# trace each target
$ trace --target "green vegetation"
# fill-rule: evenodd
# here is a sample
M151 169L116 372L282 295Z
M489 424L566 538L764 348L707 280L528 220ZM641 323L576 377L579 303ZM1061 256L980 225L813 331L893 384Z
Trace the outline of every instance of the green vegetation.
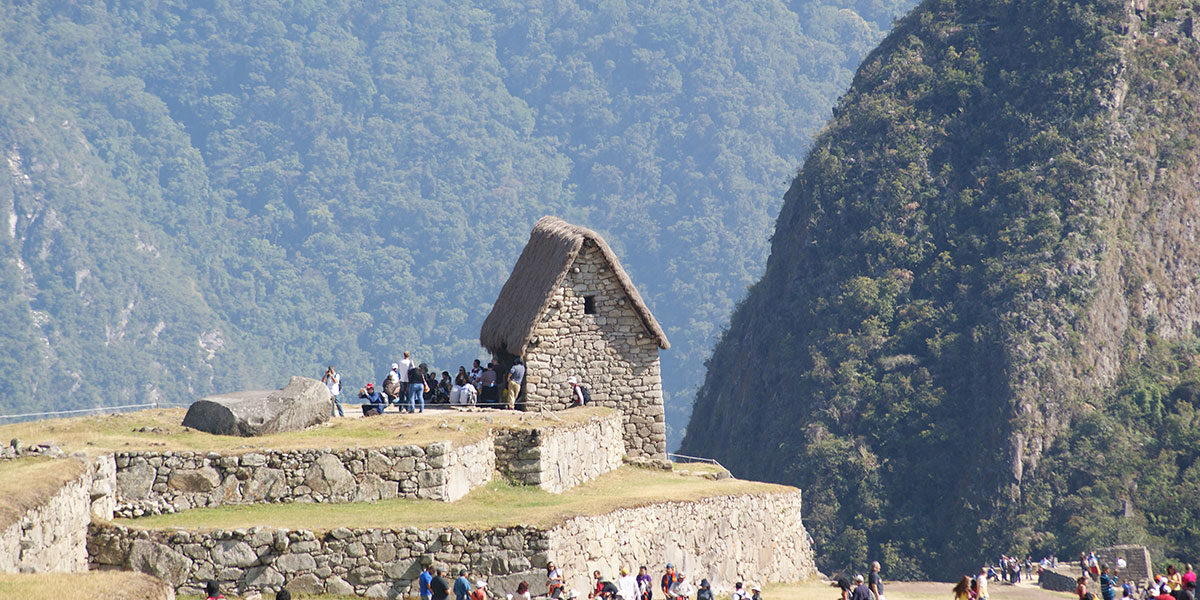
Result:
M818 565L826 573L880 559L894 578L955 578L1000 553L1066 556L1099 544L1147 542L1170 557L1200 555L1194 528L1197 449L1188 373L1197 360L1193 312L1181 299L1192 297L1200 256L1189 232L1197 225L1198 69L1192 2L1160 1L1137 13L1118 0L926 0L866 60L784 199L764 279L755 284L715 351L681 451L717 457L738 476L785 482L805 489L806 523L816 542Z
M79 461L72 459L55 459L35 457L0 461L0 498L5 499L0 504L0 530L6 528L17 521L32 508L42 505L49 498L59 491L65 483L78 477L84 472L85 466Z
M300 431L271 434L250 438L215 435L180 426L186 412L183 408L150 410L100 416L45 420L0 426L0 439L19 438L31 443L52 442L69 452L82 451L93 453L128 450L245 452L268 449L280 449L377 447L415 444L421 446L440 441L462 443L483 438L494 427L532 428L578 424L612 412L609 408L588 407L549 414L488 412L429 411L411 415L389 413L371 418L335 418L321 425Z
M536 487L510 484L498 479L451 504L429 500L397 499L369 503L323 504L302 503L253 505L195 509L172 514L119 520L122 524L147 528L224 529L264 526L323 531L341 527L367 528L432 527L453 527L479 529L519 525L548 527L580 515L604 514L619 509L673 501L687 501L723 495L784 492L790 489L778 485L729 479L715 480L695 474L684 474L641 468L623 467L561 494L553 494Z
M0 26L0 127L6 171L0 186L0 295L0 369L7 381L0 408L5 413L157 401L180 405L210 392L280 385L292 374L318 375L331 362L344 370L350 389L381 376L404 348L440 369L452 370L477 356L480 325L536 219L550 212L599 230L613 244L674 343L663 364L674 447L707 353L738 298L761 270L783 187L861 59L913 0L603 2L585 5L555 0L392 3L325 2L300 6L271 0L249 4L114 1L67 4L41 1L5 4Z

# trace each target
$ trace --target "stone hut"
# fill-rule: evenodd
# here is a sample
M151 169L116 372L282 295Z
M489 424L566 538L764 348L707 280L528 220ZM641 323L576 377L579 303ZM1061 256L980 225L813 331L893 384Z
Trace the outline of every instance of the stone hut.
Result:
M524 410L569 408L572 394L567 379L573 375L590 389L593 404L621 410L625 419L624 443L629 456L665 458L666 444L659 350L669 348L668 340L608 244L593 231L547 215L535 224L528 242L481 329L480 343L499 361L504 371L519 356L528 367L522 395Z

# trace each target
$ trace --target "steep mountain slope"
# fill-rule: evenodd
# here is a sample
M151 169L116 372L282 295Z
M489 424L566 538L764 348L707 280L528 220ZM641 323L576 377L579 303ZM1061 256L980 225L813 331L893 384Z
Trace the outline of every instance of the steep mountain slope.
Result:
M442 2L210 3L117 0L78 3L6 2L0 24L0 146L8 160L7 180L0 184L0 216L13 224L0 246L1 319L0 360L11 386L0 398L0 414L44 407L55 392L59 408L144 401L186 402L211 390L279 384L289 375L336 363L354 385L378 376L403 348L450 371L477 356L477 329L534 221L548 212L588 224L611 240L676 344L665 358L671 420L677 440L706 354L737 298L759 272L767 253L765 236L790 173L862 56L912 0L780 2L607 2L584 6L571 1Z
M1184 534L1156 524L1162 504L1135 492L1139 481L1162 489L1194 477L1192 450L1170 457L1179 470L1145 479L1137 460L1160 461L1167 442L1119 420L1190 414L1192 397L1168 392L1188 376L1195 325L1200 320L1197 165L1197 50L1190 2L928 0L912 12L865 61L785 197L764 276L737 310L713 357L681 450L718 458L740 475L797 483L807 491L808 523L829 569L880 557L897 577L956 576L996 553L1048 552L1064 556L1088 542L1149 541L1174 551L1197 550ZM1178 402L1137 400L1148 385ZM1180 416L1175 436L1195 431Z

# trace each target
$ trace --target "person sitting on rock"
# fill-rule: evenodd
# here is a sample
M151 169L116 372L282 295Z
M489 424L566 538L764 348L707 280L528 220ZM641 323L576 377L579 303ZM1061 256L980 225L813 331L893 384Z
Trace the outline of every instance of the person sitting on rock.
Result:
M374 416L382 414L387 404L386 397L380 392L376 390L373 383L368 383L365 388L360 389L359 393L359 397L368 401L362 405L363 416Z
M571 389L571 399L570 406L583 406L591 402L590 390L585 386L579 383L578 379L574 376L570 376L567 381Z
M386 377L382 386L382 391L388 403L393 404L400 404L399 398L401 377L398 370L400 366L396 363L391 363L391 369Z

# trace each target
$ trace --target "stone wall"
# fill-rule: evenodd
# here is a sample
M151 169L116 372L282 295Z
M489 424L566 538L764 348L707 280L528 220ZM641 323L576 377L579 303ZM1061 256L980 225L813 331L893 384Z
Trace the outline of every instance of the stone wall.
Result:
M1040 587L1049 591L1072 592L1076 589L1076 578L1068 573L1055 571L1048 568L1043 568L1039 570L1038 579ZM1077 571L1074 575L1078 575Z
M619 510L608 514L575 518L552 531L549 558L565 571L569 587L587 591L590 585L589 575L595 569L608 576L615 576L622 565L636 572L637 566L646 565L659 572L668 561L695 583L706 577L717 593L731 591L736 581L760 583L804 580L816 574L810 539L801 521L801 492L716 497L692 502L676 502Z
M93 472L89 464L79 476L65 484L42 504L29 510L15 522L0 532L0 572L18 573L84 572L88 567L88 556L86 548L87 528L91 520Z
M1117 559L1122 558L1126 559L1127 567L1119 572L1123 579L1147 580L1153 578L1153 573L1149 550L1145 546L1135 545L1120 545L1095 550L1098 559L1102 564L1106 564L1115 570L1117 563Z
M176 585L180 593L197 594L209 578L219 581L224 590L276 591L286 586L292 593L354 595L381 598L416 596L419 572L431 561L453 573L465 568L475 577L487 578L495 589L514 589L520 578L544 580L544 573L533 570L546 564L545 552L549 545L546 532L518 527L477 531L443 528L424 530L335 529L325 533L258 528L200 533L137 530L115 525L93 525L88 546L97 568L132 569L150 574Z
M553 294L542 320L534 328L524 358L528 371L524 389L526 408L561 410L571 405L568 377L575 376L590 389L594 404L620 410L625 418L625 444L627 451L634 456L666 458L665 424L657 340L648 332L598 247L587 240L568 271L562 284ZM596 314L585 314L584 306L586 296L594 297Z
M412 445L365 449L313 450L267 450L236 455L211 452L120 452L115 455L115 512L118 516L131 517L211 506L265 502L355 502L404 497L453 501L491 480L496 465L491 437L461 446L441 441L424 447Z
M305 594L321 593L393 598L415 595L418 572L431 561L452 574L466 568L474 578L485 578L494 594L511 593L521 579L530 582L534 594L545 593L544 565L551 559L562 568L570 586L585 591L590 584L588 574L595 568L612 577L620 566L648 565L657 572L670 561L693 579L708 578L719 592L728 591L734 581L772 582L805 580L816 573L809 540L800 518L800 492L718 497L688 503L665 503L620 510L605 515L578 517L548 530L518 527L474 531L451 528L420 529L337 529L324 533L253 528L244 530L201 532L139 530L116 525L93 525L87 546L96 567L130 569L149 573L177 585L181 593L194 593L210 578L222 582L223 588L244 593L251 590L275 591L283 587Z
M598 417L580 425L525 429L505 429L497 432L495 441L496 463L500 471L518 483L538 486L553 493L560 493L597 477L621 466L625 448L623 440L623 416L618 412L608 416Z

